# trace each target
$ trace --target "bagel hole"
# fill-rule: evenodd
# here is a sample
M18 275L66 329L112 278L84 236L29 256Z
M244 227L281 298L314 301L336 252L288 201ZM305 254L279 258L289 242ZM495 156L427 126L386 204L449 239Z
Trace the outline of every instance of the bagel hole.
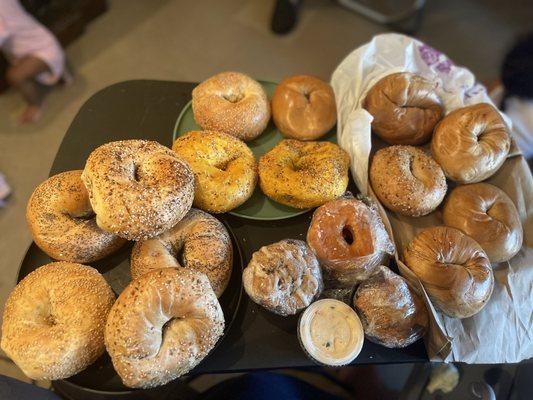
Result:
M134 164L133 169L133 179L137 182L139 182L141 179L141 177L139 169L140 169L138 165Z
M68 216L69 216L73 219L81 221L86 221L94 219L94 217L97 215L91 210L88 211L76 214L68 214Z
M236 158L233 158L216 165L216 168L222 171L226 171L229 166L235 159Z
M244 94L242 93L226 93L221 96L224 98L224 99L232 103L236 103L240 101L244 98Z
M352 232L349 228L345 226L342 230L342 234L343 238L348 245L351 245L354 241L354 237Z

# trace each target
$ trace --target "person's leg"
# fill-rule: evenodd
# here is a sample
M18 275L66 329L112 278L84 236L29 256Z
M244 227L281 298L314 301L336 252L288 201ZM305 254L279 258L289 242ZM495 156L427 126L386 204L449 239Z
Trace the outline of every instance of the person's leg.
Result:
M42 111L42 104L43 100L34 78L39 74L43 72L49 71L48 65L39 58L31 56L27 56L19 60L8 69L6 76L8 83L20 92L28 105L21 117L21 123L31 122L35 122L41 117Z

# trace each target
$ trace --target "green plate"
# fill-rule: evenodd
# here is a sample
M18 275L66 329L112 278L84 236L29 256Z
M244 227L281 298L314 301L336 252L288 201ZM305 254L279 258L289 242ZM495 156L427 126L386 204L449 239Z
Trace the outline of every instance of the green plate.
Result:
M297 209L283 205L272 200L263 194L258 184L253 194L245 203L229 212L230 214L244 218L256 220L277 220L289 218L306 212L310 209ZM258 138L246 143L251 149L257 160L264 154L274 147L283 137L271 120L265 130ZM179 115L174 128L173 137L173 142L179 137L190 131L197 130L201 130L200 126L196 124L192 109L192 100L184 108ZM265 90L270 100L277 85L276 83L264 81L259 81ZM320 140L327 140L336 143L335 127Z

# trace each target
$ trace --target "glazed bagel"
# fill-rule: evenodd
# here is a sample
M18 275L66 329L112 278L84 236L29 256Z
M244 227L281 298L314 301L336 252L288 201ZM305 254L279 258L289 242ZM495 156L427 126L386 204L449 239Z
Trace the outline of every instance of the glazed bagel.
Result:
M334 93L332 87L327 83L313 76L300 75L284 79L276 88L272 98L272 114L275 125L285 137L300 140L316 140L333 128L336 122L336 109Z
M411 269L420 280L432 301L439 309L450 317L463 318L469 317L480 311L488 301L492 293L494 282L493 274L489 260L482 248L477 242L457 229L442 226L426 229L417 235L406 248L404 252L404 260L407 267Z
M63 261L46 264L27 275L12 291L6 303L3 318L1 348L29 378L37 380L54 380L67 378L85 369L104 353L104 325L115 298L112 290L98 271L88 266Z
M146 273L129 284L121 294L110 311L105 330L105 344L115 369L126 386L137 388L148 388L162 385L186 373L196 366L212 349L224 332L224 317L223 312L206 276L199 272L187 269L164 268Z
M195 175L196 183L194 202L194 206L203 210L213 213L221 213L229 211L243 204L253 193L257 180L257 165L252 151L241 141L232 136L221 132L207 131L192 131L178 138L172 146L177 155L189 163Z
M286 139L281 141L272 149L261 157L259 164L259 170L260 186L265 195L277 202L289 206L302 209L319 206L344 194L348 184L349 155L338 146L329 142L303 142L296 140Z
M402 348L414 343L424 335L428 327L428 315L426 307L422 300L408 285L405 279L391 271L387 267L381 266L375 274L358 286L353 299L353 305L361 319L366 337L371 341L390 348Z
M222 72L200 83L192 92L192 108L196 122L205 130L222 131L245 141L253 140L264 131L270 119L270 105L266 93L260 84L245 74L234 72Z
M522 245L523 235L522 227L517 210L510 198L500 189L495 186L485 183L476 183L478 184L463 185L456 187L448 196L443 208L443 220L445 225L459 229L464 233L476 240L486 253L491 262L495 263L509 260L519 251Z
M89 263L103 258L117 250L125 243L124 239L102 230L97 226L94 213L91 207L87 191L81 180L81 170L63 172L51 177L39 185L31 196L26 209L26 218L30 231L37 246L52 258L58 260L85 263Z
M225 289L231 275L233 251L230 237L224 225L215 218L201 210L191 209L181 221L168 231L156 237L136 243L133 248L131 258L131 271L132 279L136 279L151 270L170 267L179 268L183 267L201 272L207 276L216 295L220 297Z
M455 110L447 115L436 127L431 144L432 155L441 166L445 174L449 179L462 183L474 183L482 181L493 175L503 164L509 151L511 142L507 126L498 111L491 104L481 103Z
M262 247L252 255L252 259L243 272L243 285L248 295L253 301L274 313L284 316L293 315L305 308L320 295L323 285L321 271L318 261L304 241L291 239L286 239L279 242Z
M445 175L437 162L421 149L413 146L390 146L377 151L373 157L370 169L370 181L374 192L381 202L390 210L407 216L416 217L426 215L436 209L445 197L447 187Z
M192 204L194 192L194 177L190 167L170 150L156 142L143 140L126 140L108 143L99 147L90 154L81 177L88 191L91 205L96 214L96 222L100 228L129 240L140 240L155 236L171 228L187 213Z
M325 204L315 210L307 234L307 242L319 259L328 287L340 287L351 288L357 283L367 278L377 271L380 265L387 262L390 255L394 254L395 247L391 240L375 207L352 197L342 197Z
M363 107L373 116L372 131L389 144L418 145L428 142L438 121L442 118L443 108L440 98L435 92L436 84L412 73L403 72L389 75L381 79L369 90L363 103Z

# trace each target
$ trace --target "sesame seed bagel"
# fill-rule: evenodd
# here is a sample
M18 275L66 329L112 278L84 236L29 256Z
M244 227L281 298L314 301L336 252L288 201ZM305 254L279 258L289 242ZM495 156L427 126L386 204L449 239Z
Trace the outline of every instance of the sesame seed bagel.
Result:
M306 142L290 139L286 139L281 141L272 149L261 157L259 164L259 176L261 188L265 195L277 202L289 206L302 209L319 206L344 194L348 184L349 155L338 146L329 142Z
M27 205L26 218L35 243L48 255L57 260L86 263L101 259L115 251L124 244L125 240L111 233L106 232L99 228L96 222L87 191L81 179L81 170L60 173L46 180L35 189Z
M133 248L131 258L131 271L132 279L136 279L147 272L157 269L170 267L179 268L183 267L199 271L206 274L217 297L221 296L227 286L231 273L233 257L233 250L229 234L222 223L209 214L197 209L191 209L181 221L171 229L156 237L136 243Z
M179 158L169 149L154 141L140 140L127 140L107 143L99 147L90 154L82 174L82 179L88 191L91 204L96 214L96 222L100 228L129 240L140 240L155 236L174 226L190 210L194 193L194 177L188 164Z
M173 145L173 149L179 157L188 162L194 173L196 181L194 200L194 206L203 210L213 213L221 213L229 211L244 203L253 193L257 180L257 165L253 154L246 144L232 136L221 132L209 131L191 131L177 139Z
M234 72L222 72L200 83L192 92L192 107L195 120L204 130L212 130L225 132L242 140L247 141L254 139L262 133L266 127L270 118L270 105L266 93L260 84L245 74Z
M30 273L12 291L6 303L3 316L1 348L30 379L54 380L67 378L80 372L94 362L104 351L104 328L107 316L115 300L113 291L99 272L93 268L79 264L67 262L55 262L43 266Z
M418 217L428 214L437 208L444 198L447 188L446 179L442 170L435 160L425 153L422 149L412 146L397 145L384 148L375 153L370 169L370 179L373 190L381 202L390 210L406 216Z
M224 326L224 314L206 276L199 272L187 269L166 268L152 271L131 282L121 294L109 313L105 333L106 348L111 357L115 369L127 387L147 388L162 385L186 373L196 366L209 352L223 334Z

